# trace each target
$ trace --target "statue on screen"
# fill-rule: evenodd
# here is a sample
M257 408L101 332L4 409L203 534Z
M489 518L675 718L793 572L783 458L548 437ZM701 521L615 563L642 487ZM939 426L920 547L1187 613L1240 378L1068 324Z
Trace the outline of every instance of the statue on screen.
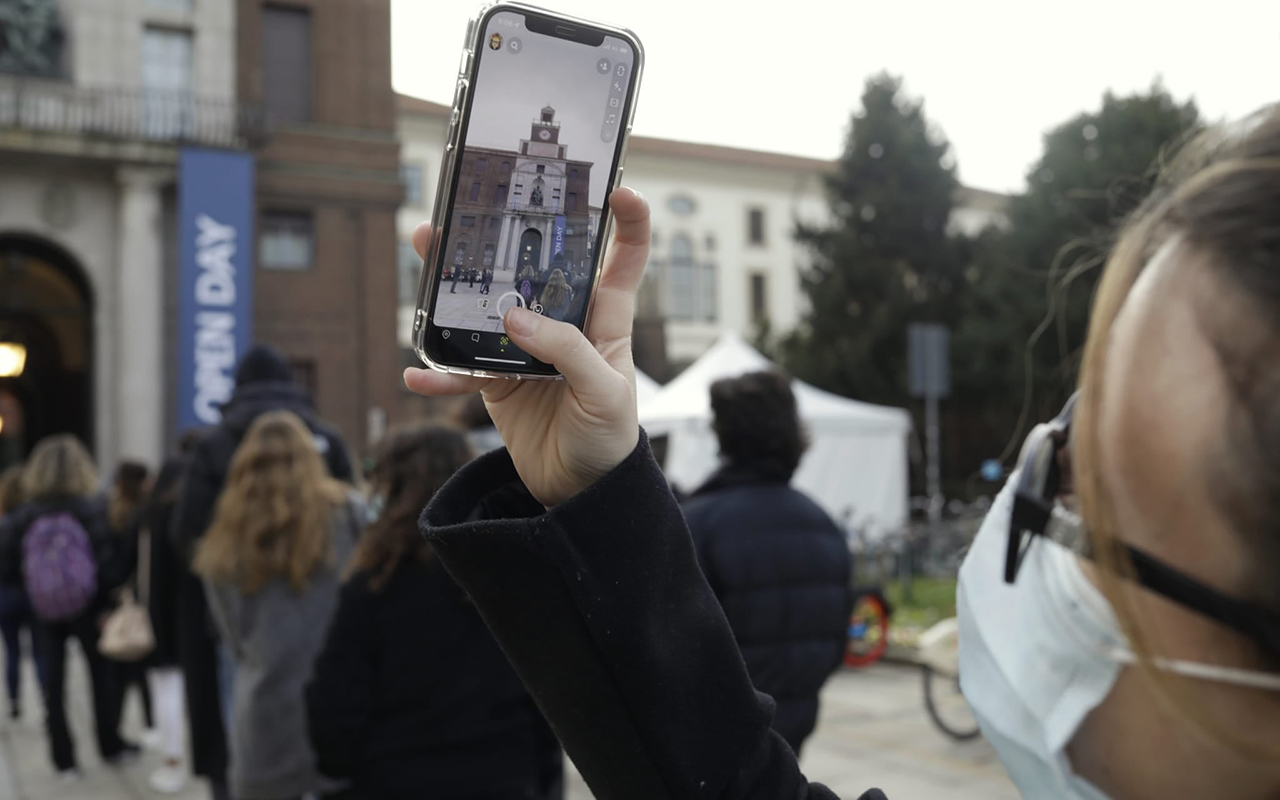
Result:
M0 72L5 72L39 76L58 76L61 71L64 32L55 0L4 0L0 5Z

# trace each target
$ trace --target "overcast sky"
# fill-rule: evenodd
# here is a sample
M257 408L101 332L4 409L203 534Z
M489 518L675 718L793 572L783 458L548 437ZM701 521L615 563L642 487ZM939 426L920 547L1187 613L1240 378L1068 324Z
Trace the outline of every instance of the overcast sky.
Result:
M886 69L905 78L908 91L925 99L925 112L952 142L964 184L1003 191L1021 189L1026 168L1039 156L1043 132L1078 112L1098 107L1103 90L1126 93L1147 88L1158 75L1178 99L1194 98L1208 118L1237 117L1280 97L1280 0L1219 0L1181 5L1163 0L1076 0L1066 3L1043 0L791 0L776 4L698 0L546 0L553 9L631 28L646 46L646 63L634 131L639 134L830 158L838 156L851 112L856 109L865 77ZM462 0L392 0L393 82L398 91L445 103L451 98L466 20L480 5Z
M549 105L556 110L556 121L561 124L559 143L566 146L568 159L592 162L589 205L602 206L615 143L603 141L603 123L608 110L612 74L602 74L596 69L600 58L608 58L611 67L623 58L628 69L632 57L576 44L498 24L504 18L517 23L515 15L496 15L488 33L500 32L504 47L498 51L482 48L481 68L476 87L477 93L467 134L467 145L517 150L521 139L530 137L532 121L539 118L542 107ZM614 37L607 37L604 46L620 46L626 43ZM509 46L514 37L522 43L519 53L512 52ZM512 116L511 107L524 108L526 113Z

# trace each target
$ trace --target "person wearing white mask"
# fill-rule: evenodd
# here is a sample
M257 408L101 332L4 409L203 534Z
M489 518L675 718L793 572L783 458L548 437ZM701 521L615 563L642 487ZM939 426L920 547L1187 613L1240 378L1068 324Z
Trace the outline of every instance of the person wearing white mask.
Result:
M1280 110L1271 109L1237 127L1215 131L1187 148L1156 192L1122 230L1096 297L1077 401L1058 421L1032 434L1019 469L994 506L963 567L958 591L962 688L1018 787L1030 798L1280 797L1280 325ZM648 209L641 197L622 189L609 198L617 219L589 332L513 308L505 326L517 346L560 369L564 382L493 381L415 370L405 372L409 388L429 396L481 392L507 447L462 469L427 505L421 525L435 552L481 613L597 797L831 800L835 793L805 779L785 742L768 728L771 703L753 691L723 614L697 567L687 530L636 421L630 335L634 297L649 249ZM422 225L414 237L420 253L432 233Z

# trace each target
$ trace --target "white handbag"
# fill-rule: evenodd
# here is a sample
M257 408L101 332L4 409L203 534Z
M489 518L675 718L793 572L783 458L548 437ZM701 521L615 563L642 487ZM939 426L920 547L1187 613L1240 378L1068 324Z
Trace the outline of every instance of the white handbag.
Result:
M149 569L151 538L150 532L143 530L139 536L138 588L140 597L136 600L132 591L126 589L122 594L121 605L107 616L98 644L99 652L109 659L126 662L136 662L148 656L156 647L154 633L146 604L149 586Z

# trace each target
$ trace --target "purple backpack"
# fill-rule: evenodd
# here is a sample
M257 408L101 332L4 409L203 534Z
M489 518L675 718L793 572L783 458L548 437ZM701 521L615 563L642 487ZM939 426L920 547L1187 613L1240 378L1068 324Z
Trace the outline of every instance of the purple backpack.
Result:
M50 513L37 518L28 529L23 541L23 568L26 590L36 616L42 621L55 622L72 619L88 608L97 591L97 567L88 535L81 523L71 513Z

